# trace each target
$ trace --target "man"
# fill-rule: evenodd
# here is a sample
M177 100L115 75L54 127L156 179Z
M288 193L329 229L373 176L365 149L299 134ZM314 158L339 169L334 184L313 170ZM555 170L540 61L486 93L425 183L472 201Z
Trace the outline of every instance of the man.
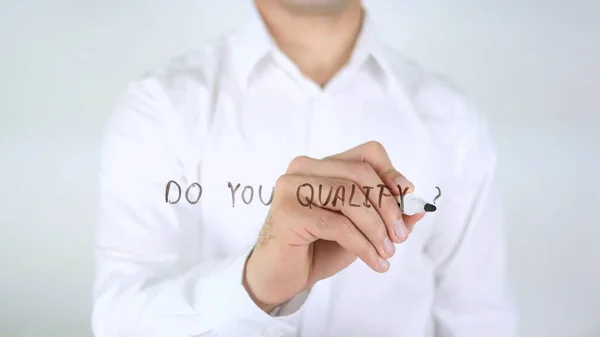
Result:
M435 337L515 336L513 312L506 299L502 227L494 178L495 156L483 116L476 112L454 88L378 43L359 0L257 0L249 18L240 29L200 51L192 52L132 84L112 117L104 139L101 172L99 224L96 237L98 267L94 295L93 330L97 337L122 336L311 336L425 336L431 321ZM405 190L430 202L439 194L436 212L403 215L395 197Z

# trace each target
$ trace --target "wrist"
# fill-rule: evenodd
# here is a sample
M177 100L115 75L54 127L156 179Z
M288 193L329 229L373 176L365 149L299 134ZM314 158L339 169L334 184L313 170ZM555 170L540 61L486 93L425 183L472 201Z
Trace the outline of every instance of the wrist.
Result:
M262 301L256 293L256 291L258 280L253 276L257 274L252 274L252 270L254 270L252 261L253 252L251 252L246 262L243 274L243 285L247 292L250 297L253 301L260 309L269 314L271 312L280 304L268 303Z

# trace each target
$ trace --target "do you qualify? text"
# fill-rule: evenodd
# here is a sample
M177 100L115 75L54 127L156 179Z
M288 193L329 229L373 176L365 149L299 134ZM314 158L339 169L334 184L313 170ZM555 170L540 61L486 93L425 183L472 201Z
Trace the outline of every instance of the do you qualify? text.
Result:
M369 198L372 193L377 193L378 197L378 206L380 209L383 197L393 197L386 185L380 184L375 187L369 186L358 187L358 185L353 184L349 187L342 185L336 187L330 186L324 186L320 184L316 188L309 183L305 183L298 186L296 195L299 203L303 206L310 208L318 203L323 207L327 206L330 201L333 207L342 206L347 202L349 206L356 207L364 207L368 208L372 207ZM165 202L171 204L178 204L183 197L190 204L196 204L201 200L203 193L202 187L199 183L195 182L189 185L184 191L176 181L172 180L166 184L165 193ZM231 193L231 205L235 208L236 200L240 199L246 205L253 203L256 193L260 202L265 206L269 206L273 199L274 187L272 188L268 200L263 194L263 186L259 185L257 194L253 186L247 185L240 189L241 184L234 185L228 181L228 187ZM400 193L400 204L408 189L398 186ZM175 194L176 198L170 198L173 190ZM358 189L362 192L357 193Z

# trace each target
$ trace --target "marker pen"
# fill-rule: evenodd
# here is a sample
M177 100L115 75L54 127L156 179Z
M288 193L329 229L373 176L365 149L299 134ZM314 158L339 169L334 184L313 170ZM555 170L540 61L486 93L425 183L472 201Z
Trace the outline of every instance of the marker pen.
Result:
M400 201L401 197L397 195L397 201L402 210L403 214L408 215L413 215L418 213L429 212L434 212L438 208L434 205L425 201L421 198L412 193L410 194L404 195L403 200L403 206Z

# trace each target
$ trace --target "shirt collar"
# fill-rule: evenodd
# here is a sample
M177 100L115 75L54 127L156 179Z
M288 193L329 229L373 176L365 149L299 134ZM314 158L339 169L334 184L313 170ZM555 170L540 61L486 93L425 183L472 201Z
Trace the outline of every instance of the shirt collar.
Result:
M275 42L271 36L256 6L252 5L250 11L242 23L230 37L231 57L233 67L241 88L245 89L248 86L250 77L257 64L271 53L278 50ZM363 25L351 58L349 62L350 65L359 65L371 60L375 62L379 70L385 74L389 73L389 68L383 54L382 47L376 35L376 30L371 18L366 10Z

